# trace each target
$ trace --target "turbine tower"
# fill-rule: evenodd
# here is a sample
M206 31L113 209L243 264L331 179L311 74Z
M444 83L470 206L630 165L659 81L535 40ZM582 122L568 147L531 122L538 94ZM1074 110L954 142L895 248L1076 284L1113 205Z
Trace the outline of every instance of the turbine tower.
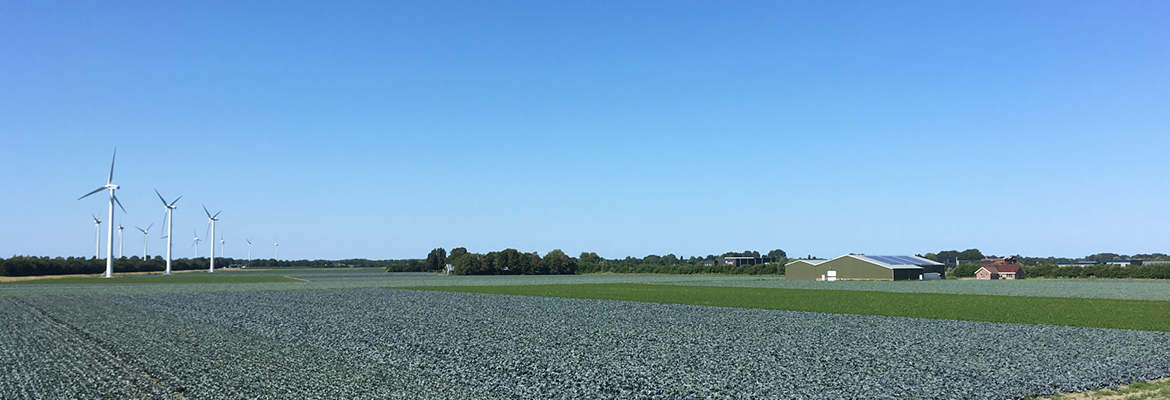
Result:
M152 224L145 229L135 226L135 228L141 231L144 235L144 247L143 252L144 250L143 260L146 260L148 258L147 247L147 236L149 229L154 225Z
M123 226L119 223L118 227L120 243L119 246L119 258L123 258L124 241Z
M275 243L275 260L279 260L279 242Z
M95 259L100 259L100 224L101 222L95 215L91 214L94 220L95 224Z
M250 250L252 243L250 240L251 239L246 239L246 241L248 245L248 261L250 265L251 256L250 258Z
M193 229L195 237L192 245L195 249L196 250L195 255L196 260L198 257L198 249L199 251L198 243L201 239L197 237L197 230Z
M221 258L224 258L225 248L225 239L226 235L221 235L220 241L221 245L220 249L221 251Z
M177 208L174 204L183 197L180 196L168 204L158 192L156 188L156 193L164 205L166 209L164 217L164 223L167 229L166 234L167 243L166 254L166 269L164 273L166 275L170 275L172 270L171 268L172 262L172 250L173 210Z
M211 230L211 234L210 265L209 273L214 272L215 268L214 252L215 248L214 244L215 242L215 222L217 221L217 217L222 211L222 210L213 215L203 206L205 212L208 216Z
M112 251L112 242L114 223L114 208L115 203L125 212L124 208L120 203L115 194L115 190L119 189L119 186L112 183L112 179L114 168L114 163L116 159L116 147L111 162L111 166L107 184L94 190L87 194L78 198L80 200L91 195L103 190L108 190L109 194L109 208L108 221L109 225L108 229L107 246L106 270L103 276L108 278L112 277L113 264Z

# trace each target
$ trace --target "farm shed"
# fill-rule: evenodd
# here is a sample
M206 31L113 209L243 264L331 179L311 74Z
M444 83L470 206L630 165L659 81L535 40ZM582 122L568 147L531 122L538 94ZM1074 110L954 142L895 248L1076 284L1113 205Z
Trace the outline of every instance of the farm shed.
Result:
M924 273L938 273L940 277L945 277L945 265L921 257L900 255L888 256L845 255L833 259L816 263L801 263L813 260L800 260L789 263L786 267L786 280L897 280L920 279Z
M812 280L816 277L819 277L816 272L816 266L828 260L823 260L801 259L799 260L791 261L785 265L785 274L786 280Z
M1024 270L1017 264L990 264L982 267L976 271L976 279L987 279L991 280L1002 279L1024 279Z

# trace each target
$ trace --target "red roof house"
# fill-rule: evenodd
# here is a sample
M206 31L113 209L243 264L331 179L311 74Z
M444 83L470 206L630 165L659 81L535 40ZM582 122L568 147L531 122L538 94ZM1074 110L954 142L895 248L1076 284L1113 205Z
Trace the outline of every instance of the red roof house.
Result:
M988 264L980 268L976 273L976 279L1024 279L1024 271L1019 264Z

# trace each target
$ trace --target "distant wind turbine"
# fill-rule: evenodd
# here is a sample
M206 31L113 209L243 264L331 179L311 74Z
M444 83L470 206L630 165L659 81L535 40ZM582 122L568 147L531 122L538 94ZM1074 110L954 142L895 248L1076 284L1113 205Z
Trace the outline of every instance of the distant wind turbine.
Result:
M193 229L195 237L192 246L196 249L195 258L198 258L198 251L199 249L198 244L201 239L197 237L197 230Z
M148 259L147 244L147 236L149 229L153 226L153 222L152 224L147 227L149 228L143 229L137 226L135 226L135 228L141 231L144 235L144 247L143 252L144 250L143 260L144 260Z
M115 190L119 189L119 186L112 183L114 167L114 163L116 159L116 147L111 162L111 166L107 184L94 190L87 194L78 198L80 200L91 195L103 190L108 190L109 194L109 209L107 247L106 270L103 276L108 278L112 276L113 265L112 250L112 242L114 223L114 208L115 203L125 212L124 208L120 203L115 194Z
M123 227L120 223L118 226L120 244L119 245L119 258L123 258L124 241L123 228Z
M173 210L177 208L174 204L183 197L180 196L168 204L158 192L156 188L156 193L163 203L166 210L164 216L164 223L167 229L166 234L167 243L166 260L166 269L164 274L168 275L171 274L172 256Z
M250 255L250 250L252 243L250 240L251 239L246 239L246 241L248 245L248 262L250 263L251 258Z
M225 239L226 235L222 235L220 239L221 247L220 246L221 254L221 258L224 258L225 248Z
M279 244L277 241L275 244L275 260L279 260Z
M95 215L91 214L94 220L95 224L95 259L100 258L100 227L101 221Z
M210 267L209 272L215 272L215 259L214 255L215 245L215 222L218 220L217 217L222 211L222 210L213 215L203 206L203 208L209 219L211 231Z

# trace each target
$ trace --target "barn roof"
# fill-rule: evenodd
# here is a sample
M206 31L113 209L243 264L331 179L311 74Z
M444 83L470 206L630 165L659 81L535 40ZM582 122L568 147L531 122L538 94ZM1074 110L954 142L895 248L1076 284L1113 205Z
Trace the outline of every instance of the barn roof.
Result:
M848 255L848 257L853 257L859 259L885 267L895 269L907 267L940 266L944 264L920 257L907 255Z

